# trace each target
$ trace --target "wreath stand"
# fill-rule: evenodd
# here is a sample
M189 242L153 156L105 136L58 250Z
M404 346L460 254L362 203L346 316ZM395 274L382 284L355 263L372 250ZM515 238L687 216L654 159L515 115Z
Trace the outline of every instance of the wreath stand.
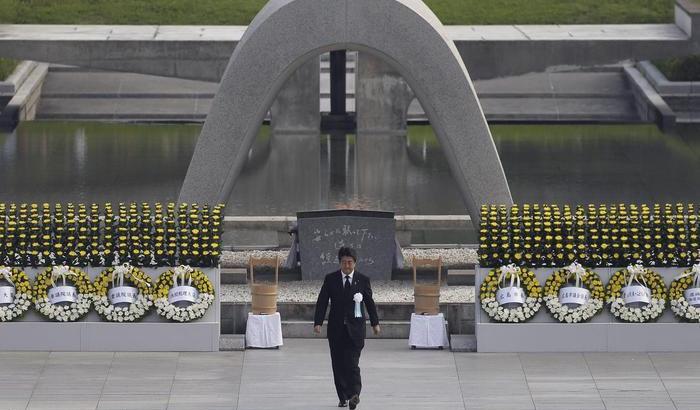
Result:
M678 321L670 308L670 301L666 300L666 307L663 314L658 321L650 323L628 323L620 322L612 316L607 306L589 322L572 324L562 323L551 317L544 307L529 321L524 323L499 323L491 322L487 314L481 309L480 296L480 285L491 269L476 266L475 302L475 324L478 352L647 352L700 351L700 325L696 323L683 323ZM683 271L686 267L664 268L648 267L663 276L667 288L675 276ZM622 268L592 268L597 273L606 285L612 275ZM533 270L540 283L545 283L546 278L560 267L554 268L538 268Z
M20 320L0 323L0 351L189 351L218 351L220 331L220 268L198 268L208 276L214 286L216 299L201 319L184 323L174 323L161 318L153 308L139 323L118 323L102 321L93 307L83 320L72 322L52 322L45 319L31 308ZM172 268L166 267L158 268L140 268L156 282L159 274ZM92 281L105 267L82 267ZM47 267L40 268L22 268L32 280Z

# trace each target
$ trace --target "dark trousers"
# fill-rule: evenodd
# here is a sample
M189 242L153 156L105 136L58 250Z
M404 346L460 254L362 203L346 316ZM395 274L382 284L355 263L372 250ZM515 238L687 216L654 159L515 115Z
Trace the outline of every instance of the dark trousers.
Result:
M359 364L360 355L362 349L356 347L350 338L346 327L340 335L328 339L329 343L335 386L339 400L347 400L356 394L359 395L361 390L361 378Z

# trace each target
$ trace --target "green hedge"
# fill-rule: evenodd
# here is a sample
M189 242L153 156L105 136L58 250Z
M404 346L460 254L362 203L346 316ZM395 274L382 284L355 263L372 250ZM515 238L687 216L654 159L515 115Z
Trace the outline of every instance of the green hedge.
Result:
M6 80L14 71L18 64L18 61L4 58L0 58L0 81Z
M479 257L480 265L487 267L496 267L512 263L522 266L537 267L564 266L576 261L587 267L608 266L626 266L632 263L640 262L646 266L690 266L699 258L698 217L694 204L672 204L636 205L632 204L596 205L562 205L524 204L510 206L484 205L481 210Z
M73 266L110 266L128 262L134 266L153 267L185 264L198 267L218 266L221 244L223 204L213 207L173 203L87 204L8 204L0 203L0 264L8 266L42 266L66 264Z
M686 57L655 61L654 63L665 76L671 81L700 81L700 55L695 55Z

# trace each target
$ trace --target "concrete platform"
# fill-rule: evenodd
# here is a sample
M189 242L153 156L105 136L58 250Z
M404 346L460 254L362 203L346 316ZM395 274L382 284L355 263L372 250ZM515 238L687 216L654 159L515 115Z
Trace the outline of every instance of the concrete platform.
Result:
M697 387L700 383L700 353L637 353L499 354L455 353L448 350L410 350L406 340L368 340L360 361L363 385L359 410L380 410L549 409L622 409L651 410L700 408ZM314 340L290 339L279 350L248 350L243 352L191 353L66 353L56 352L0 353L0 393L3 397L0 408L5 409L235 409L241 410L290 409L316 410L336 408L337 400L334 390L327 341L319 338Z
M104 72L52 66L45 81L37 114L38 119L72 120L132 121L147 122L178 121L201 122L205 120L218 87L217 83L126 73ZM475 87L488 121L493 122L628 122L640 121L626 76L619 66L600 71L537 73L475 82ZM329 72L320 72L320 108L322 112L330 111L329 84ZM419 102L415 99L408 109L408 122L426 123L427 117ZM355 76L353 72L347 72L347 108L349 112L355 112Z

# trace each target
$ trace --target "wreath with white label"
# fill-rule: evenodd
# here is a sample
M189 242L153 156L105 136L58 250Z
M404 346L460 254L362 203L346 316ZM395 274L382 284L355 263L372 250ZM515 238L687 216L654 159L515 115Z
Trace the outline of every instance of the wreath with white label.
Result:
M0 322L8 322L20 317L28 310L31 304L33 296L31 283L28 276L21 269L0 266L0 280L5 281L0 286Z
M665 284L663 278L657 273L640 265L636 264L620 270L611 277L606 289L606 298L613 316L622 321L642 323L657 320L663 313L667 297Z
M46 269L37 276L35 282L35 309L42 315L51 320L63 322L77 321L89 312L93 297L92 285L87 274L78 268L65 266L54 266Z
M105 320L115 322L134 322L142 319L153 305L152 291L154 287L152 279L139 268L126 264L105 269L98 275L93 284L95 295L94 303L96 312Z
M575 262L565 268L554 271L545 282L544 289L544 300L548 310L553 317L563 323L576 323L588 321L603 309L605 297L605 288L598 274ZM564 286L570 284L574 286Z
M678 318L684 321L692 322L696 322L700 321L700 264L695 264L673 280L670 286L669 292L670 304L671 309Z
M542 289L533 272L529 269L512 264L496 269L492 269L484 279L480 287L480 297L481 307L494 322L509 322L513 323L524 322L532 318L540 310L542 299ZM508 304L499 302L499 297L506 298L520 299L520 303L513 307Z
M155 304L158 314L167 319L178 322L188 322L203 317L215 298L214 287L205 273L200 270L185 265L163 272L159 277L156 285L155 296Z

